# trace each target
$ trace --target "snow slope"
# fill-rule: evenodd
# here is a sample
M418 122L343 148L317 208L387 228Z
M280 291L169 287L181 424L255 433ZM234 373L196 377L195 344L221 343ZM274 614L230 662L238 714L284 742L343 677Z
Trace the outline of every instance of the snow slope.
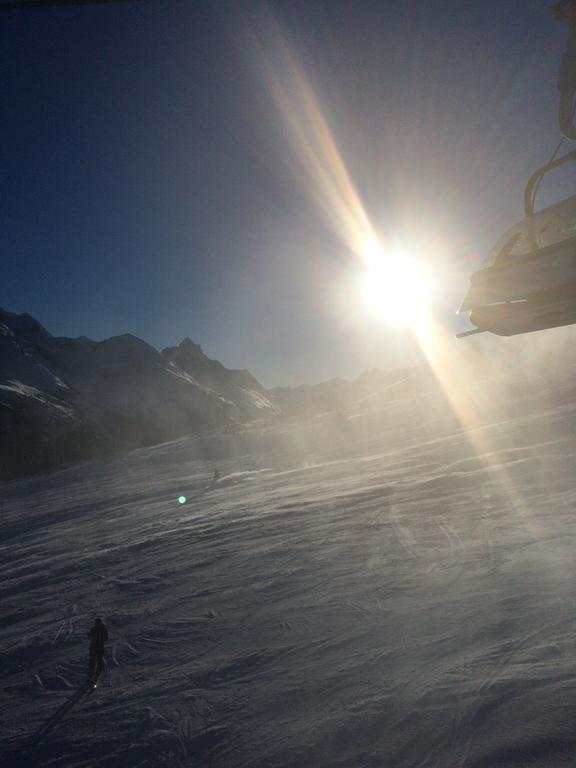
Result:
M576 651L574 645L574 586L576 574L576 405L567 376L555 391L535 385L521 398L497 408L487 387L483 423L466 433L441 401L420 404L420 416L403 429L411 403L387 401L385 414L354 412L344 423L334 419L183 439L107 461L76 466L51 476L13 482L0 487L2 613L0 620L0 763L4 766L130 767L145 766L407 768L492 768L573 766L576 758ZM110 629L107 669L96 692L80 696L48 733L38 730L73 697L86 672L86 631L95 614L101 614ZM222 475L216 487L207 491L215 466Z
M231 371L204 356L200 348L189 340L178 348L190 370L184 370L144 341L126 333L97 343L83 336L75 339L55 337L29 315L6 312L0 308L0 481L61 468L72 461L105 456L123 450L148 445L207 430L234 426L239 422L276 413L261 386L247 371ZM194 363L222 390L223 395L203 384L194 376ZM193 353L189 360L185 353L187 349Z

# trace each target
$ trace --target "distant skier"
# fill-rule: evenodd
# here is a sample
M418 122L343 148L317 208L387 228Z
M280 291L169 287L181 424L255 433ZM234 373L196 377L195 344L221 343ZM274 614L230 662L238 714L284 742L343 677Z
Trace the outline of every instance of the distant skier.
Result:
M215 467L212 481L210 487L210 489L214 489L216 486L220 478L220 474L219 470Z
M87 634L90 640L89 655L89 678L94 679L98 677L102 671L103 664L104 646L108 639L108 631L106 626L100 618L96 618L93 625Z

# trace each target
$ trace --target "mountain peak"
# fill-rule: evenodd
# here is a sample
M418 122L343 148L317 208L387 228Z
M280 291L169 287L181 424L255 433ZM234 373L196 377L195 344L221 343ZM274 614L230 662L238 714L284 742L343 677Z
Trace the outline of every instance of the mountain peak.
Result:
M187 336L179 345L179 349L187 351L192 351L200 353L204 355L201 345L194 342Z
M194 342L187 336L177 347L168 347L162 350L162 355L167 358L173 361L182 368L186 369L186 365L210 365L216 362L209 359L204 352L201 345Z
M51 334L36 320L28 313L17 314L6 311L0 307L0 322L15 334L24 337L28 340L32 340L39 337L50 338Z
M187 337L176 347L162 349L162 355L168 360L179 368L192 376L199 383L238 405L245 416L261 417L264 412L273 413L275 409L270 402L265 389L247 370L236 370L226 368L221 362L209 358L200 346Z

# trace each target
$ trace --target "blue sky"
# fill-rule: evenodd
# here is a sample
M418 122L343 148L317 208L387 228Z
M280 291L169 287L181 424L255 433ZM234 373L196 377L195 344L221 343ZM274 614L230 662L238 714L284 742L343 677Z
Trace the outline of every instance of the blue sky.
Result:
M55 334L99 338L130 332L161 348L189 336L229 367L247 367L267 385L318 381L336 375L352 377L367 368L399 365L412 359L409 332L390 325L362 322L364 310L346 287L356 262L313 201L265 73L279 67L276 48L279 34L315 94L360 198L377 230L420 242L428 236L441 245L424 257L437 282L434 312L450 328L468 275L501 232L521 216L523 186L532 169L547 160L558 139L556 73L567 35L541 0L436 0L432 3L334 0L251 3L144 0L117 5L33 10L0 14L0 169L0 307L33 315Z

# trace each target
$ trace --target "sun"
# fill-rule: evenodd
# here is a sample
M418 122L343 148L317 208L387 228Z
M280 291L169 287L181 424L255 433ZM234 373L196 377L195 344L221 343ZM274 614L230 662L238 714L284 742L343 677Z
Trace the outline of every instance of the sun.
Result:
M433 286L432 279L423 265L401 250L387 255L381 253L370 259L364 269L359 281L359 287L364 303L371 315L379 319L393 323L410 324L416 319L420 321L433 295Z

